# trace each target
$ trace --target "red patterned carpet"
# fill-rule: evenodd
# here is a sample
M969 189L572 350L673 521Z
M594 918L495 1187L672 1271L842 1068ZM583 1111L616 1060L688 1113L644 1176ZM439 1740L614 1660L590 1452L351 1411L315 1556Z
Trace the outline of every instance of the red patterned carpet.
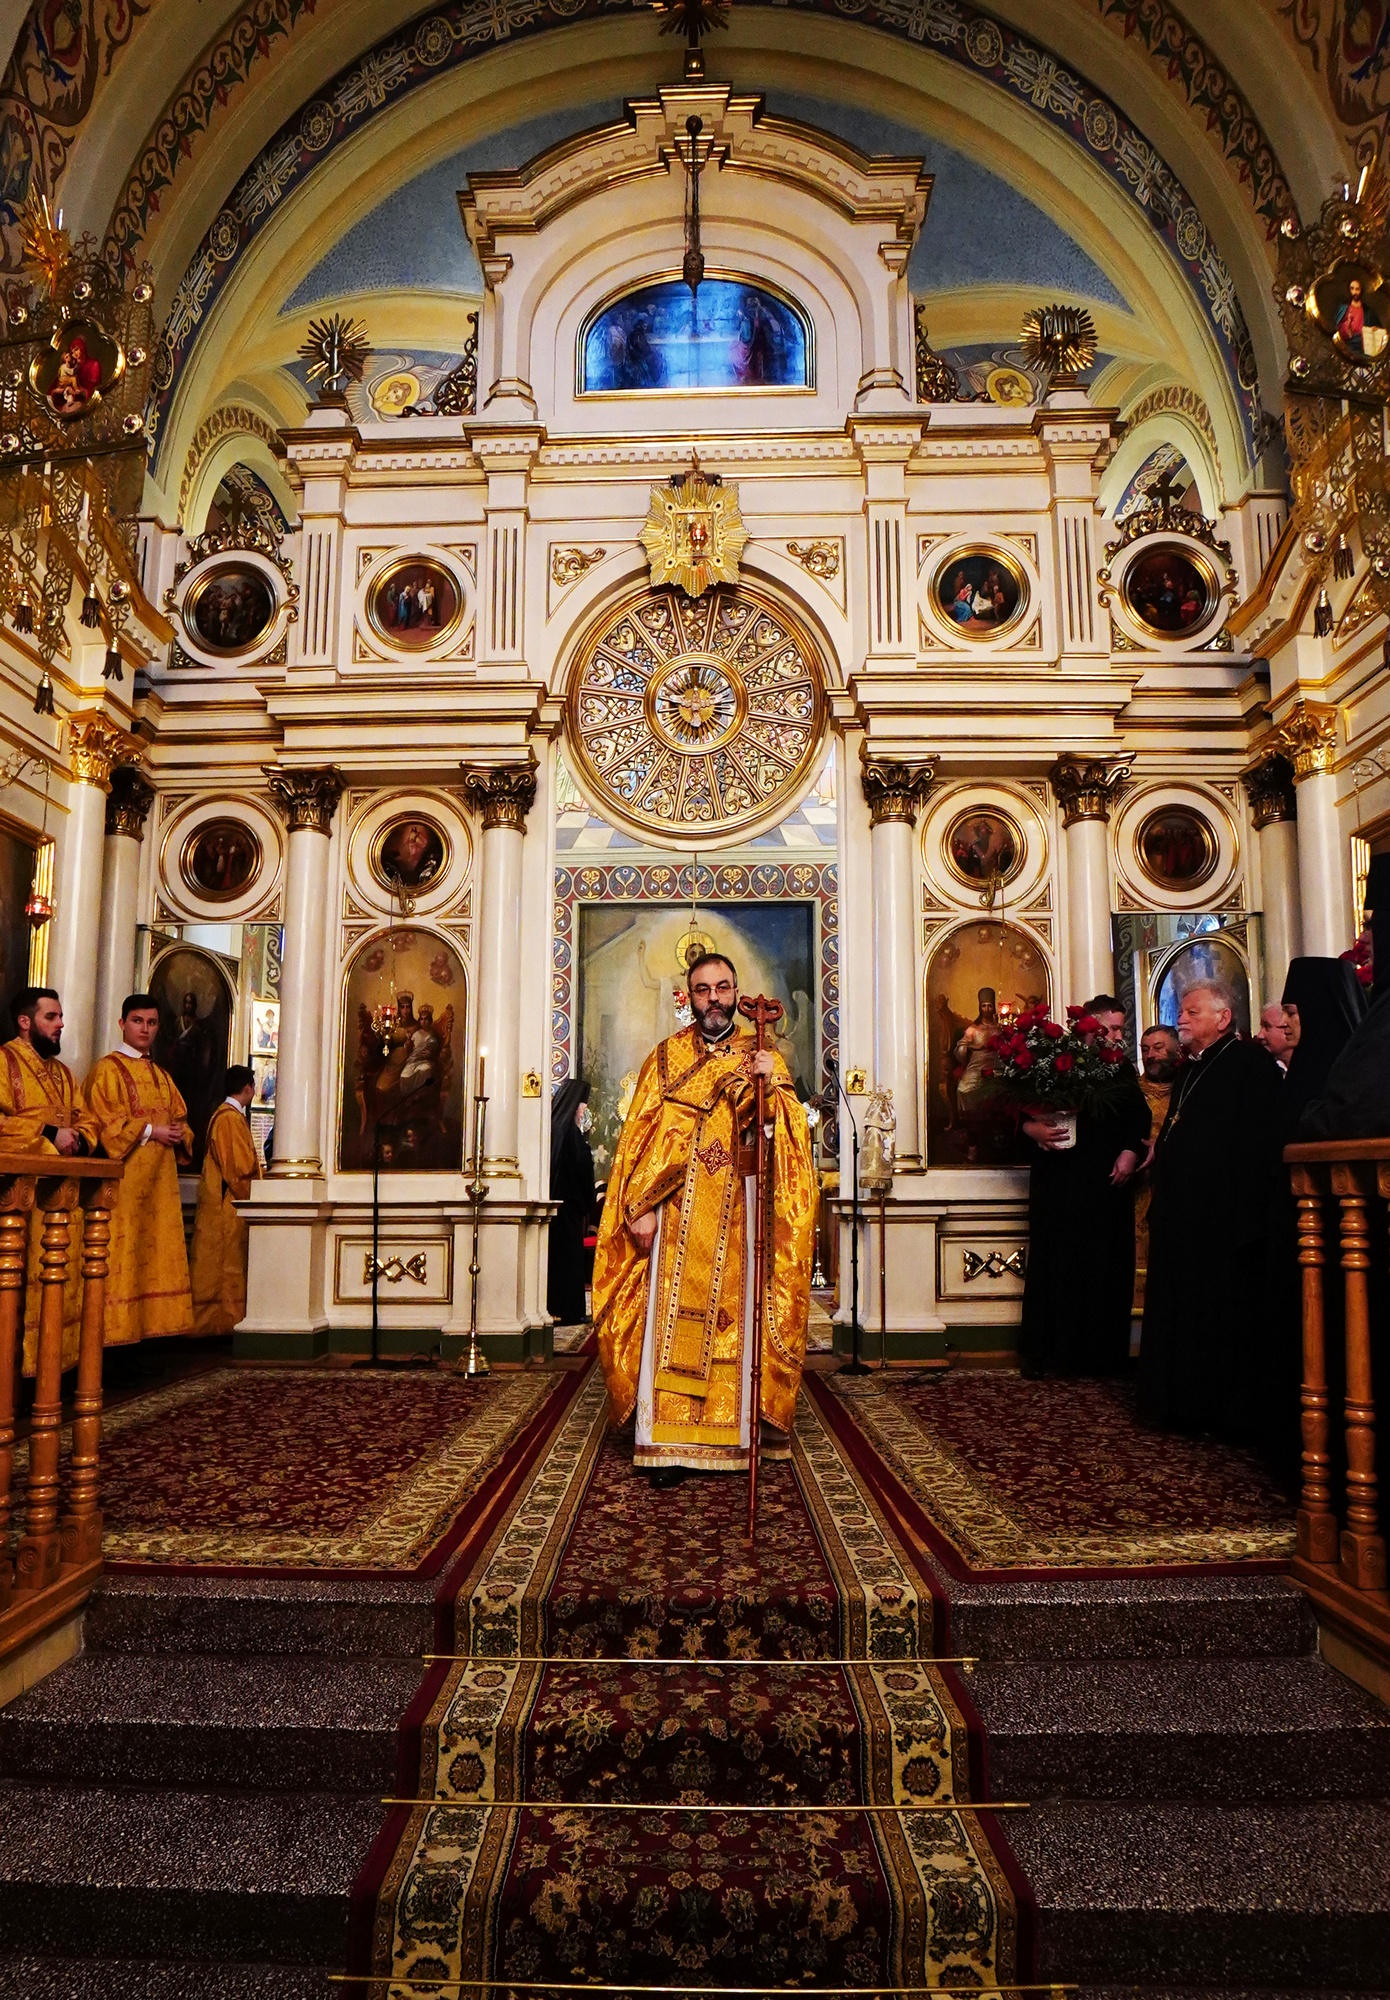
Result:
M459 1511L514 1443L544 1416L550 1398L575 1386L574 1371L497 1374L473 1383L447 1372L386 1372L221 1368L123 1402L106 1413L101 1457L106 1559L113 1564L317 1569L428 1574L444 1564Z
M594 1371L515 1505L482 1548L464 1552L440 1595L452 1597L455 1660L437 1667L403 1727L402 1778L424 1805L397 1808L358 1884L351 1968L415 1991L475 1980L597 1982L662 1990L857 1986L990 1988L1028 1974L1016 1874L973 1790L970 1708L951 1672L931 1662L934 1605L930 1591L815 1407L802 1399L791 1461L764 1466L757 1544L746 1544L744 1480L708 1477L657 1493L631 1468L631 1438L606 1431L602 1382ZM871 1816L852 1807L873 1801L924 1809Z
M930 1379L888 1371L865 1378L827 1377L813 1388L832 1397L917 1502L935 1530L934 1547L960 1573L1169 1566L1280 1561L1293 1553L1293 1509L1250 1454L1143 1429L1134 1419L1132 1391L1127 1384L1099 1381L1026 1380L1012 1372L959 1370Z

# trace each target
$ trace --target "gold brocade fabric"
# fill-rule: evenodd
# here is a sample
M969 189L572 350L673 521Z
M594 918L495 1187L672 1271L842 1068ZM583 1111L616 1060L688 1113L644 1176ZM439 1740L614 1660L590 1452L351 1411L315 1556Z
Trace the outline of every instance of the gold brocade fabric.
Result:
M15 1150L55 1154L57 1149L43 1136L45 1127L79 1130L93 1149L96 1143L96 1125L79 1107L75 1081L70 1070L59 1059L43 1059L20 1036L0 1047L0 1145ZM69 1212L68 1276L64 1294L62 1367L69 1368L78 1360L82 1298L81 1253L82 1210ZM26 1274L23 1351L24 1374L32 1376L36 1371L44 1217L37 1209L30 1217Z
M193 1329L193 1312L175 1153L167 1146L142 1139L147 1125L170 1123L182 1126L184 1151L191 1152L193 1137L183 1099L171 1077L152 1061L115 1052L99 1060L86 1079L82 1092L107 1157L126 1162L120 1197L113 1213L110 1264L106 1295L106 1345L129 1344L153 1336L190 1334Z
M196 1334L217 1335L232 1331L246 1313L248 1228L233 1204L248 1197L252 1180L260 1176L260 1166L248 1121L239 1109L223 1102L213 1114L209 1124L195 1220L191 1274Z
M751 1144L754 1091L749 1069L752 1039L740 1036L711 1049L693 1026L659 1044L640 1072L614 1161L595 1252L593 1314L613 1421L624 1422L636 1404L650 1283L656 1284L653 1440L659 1444L738 1447L746 1261L751 1258L739 1141ZM806 1346L816 1189L807 1124L780 1055L769 1092L773 1169L768 1221L771 1260L766 1291L760 1404L763 1417L782 1430L790 1429ZM628 1222L659 1208L662 1214L659 1253L651 1260L639 1254L628 1232Z
M1149 1238L1148 1217L1152 1190L1149 1176L1146 1172L1138 1180L1135 1197L1135 1280L1132 1310L1136 1317L1142 1316L1145 1300ZM1166 1116L1172 1088L1172 1082L1160 1083L1140 1076L1140 1086L1152 1113L1151 1136L1157 1137Z

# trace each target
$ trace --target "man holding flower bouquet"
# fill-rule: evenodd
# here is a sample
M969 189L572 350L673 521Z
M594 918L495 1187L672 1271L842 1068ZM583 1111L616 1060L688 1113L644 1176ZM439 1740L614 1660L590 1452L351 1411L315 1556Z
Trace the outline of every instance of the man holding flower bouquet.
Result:
M1080 1008L1069 1008L1066 1027L1048 1018L1043 1008L1030 1010L996 1037L989 1052L992 1089L1011 1098L1032 1148L1029 1209L1030 1239L1020 1335L1020 1356L1023 1375L1107 1376L1122 1373L1128 1366L1134 1266L1134 1177L1144 1157L1152 1115L1123 1046L1124 1016L1117 999L1101 994Z

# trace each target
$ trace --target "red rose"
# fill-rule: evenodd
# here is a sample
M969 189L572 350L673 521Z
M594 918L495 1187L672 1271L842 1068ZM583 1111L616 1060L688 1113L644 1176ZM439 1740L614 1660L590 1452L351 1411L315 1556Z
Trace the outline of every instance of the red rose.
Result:
M1123 1059L1124 1051L1118 1047L1106 1044L1099 1051L1101 1060L1109 1064L1113 1064Z
M1025 1049L1015 1059L1016 1067L1021 1070L1026 1070L1032 1067L1035 1059L1031 1052Z
M1051 1040L1057 1040L1062 1038L1066 1031L1061 1025L1053 1021L1046 1020L1041 1024L1043 1033Z
M1076 1021L1076 1031L1083 1034L1094 1034L1100 1032L1100 1023L1095 1017L1089 1014L1083 1014Z
M1079 1019L1083 1013L1083 1009L1077 1006L1069 1006L1066 1010L1068 1019L1073 1020Z
M1074 1067L1075 1059L1073 1055L1063 1052L1055 1058L1054 1068L1059 1073L1064 1073L1069 1071Z
M985 1078L994 1078L996 1074L995 1068L988 1066L983 1066L981 1073Z

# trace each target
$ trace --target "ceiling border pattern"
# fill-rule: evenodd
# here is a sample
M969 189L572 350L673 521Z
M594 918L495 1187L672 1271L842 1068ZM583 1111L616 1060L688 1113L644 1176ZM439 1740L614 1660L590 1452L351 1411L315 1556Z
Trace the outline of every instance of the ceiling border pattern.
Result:
M958 0L789 0L799 10L845 17L923 46L991 82L1082 146L1124 196L1139 207L1188 280L1222 356L1252 458L1264 416L1258 402L1256 360L1234 280L1183 185L1155 148L1111 101L1025 36ZM239 259L294 187L378 112L452 68L513 37L544 32L629 5L629 0L454 0L425 19L386 38L341 71L318 96L282 125L240 180L200 243L175 292L155 358L150 430L152 453L173 401L181 368Z

